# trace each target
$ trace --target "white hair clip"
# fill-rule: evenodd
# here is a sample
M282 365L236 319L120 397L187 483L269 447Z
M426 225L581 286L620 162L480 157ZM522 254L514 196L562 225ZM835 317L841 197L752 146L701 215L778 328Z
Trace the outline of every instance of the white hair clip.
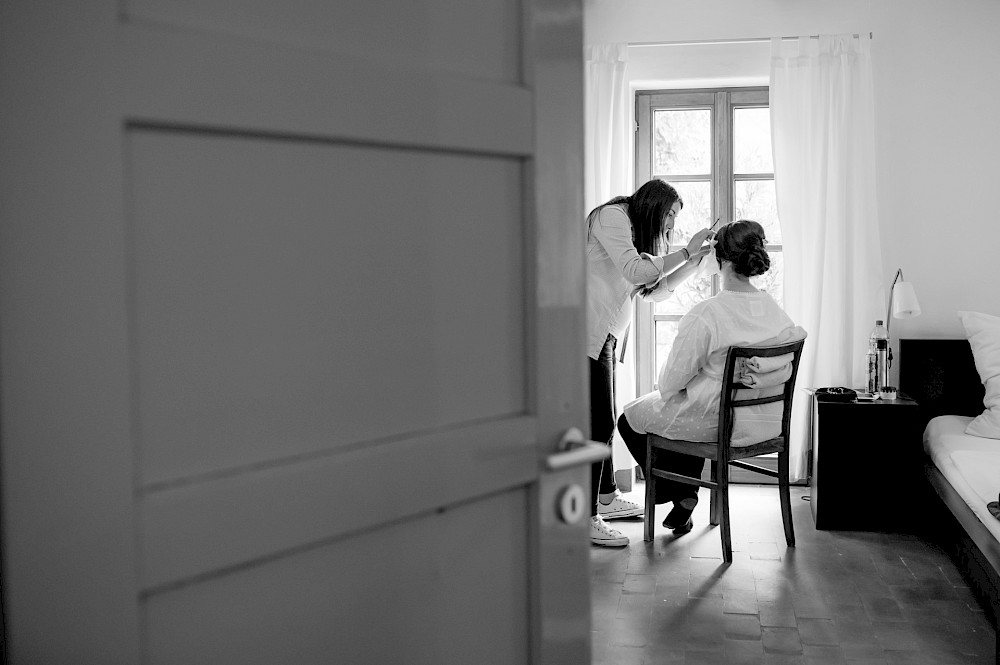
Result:
M720 272L715 249L716 240L714 239L709 243L712 248L701 260L694 276L698 278L710 277Z

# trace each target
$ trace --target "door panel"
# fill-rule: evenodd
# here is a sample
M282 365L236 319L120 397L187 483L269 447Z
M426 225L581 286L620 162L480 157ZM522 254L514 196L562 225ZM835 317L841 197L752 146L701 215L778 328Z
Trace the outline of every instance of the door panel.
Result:
M517 83L521 78L522 18L517 2L429 0L402 3L395 0L371 0L361 3L325 2L313 0L254 1L204 0L194 3L181 0L129 0L123 3L123 11L130 22L167 24L200 32L235 35L257 41L285 44L297 49L305 48L344 54L387 65L446 72L480 79Z
M125 24L114 28L121 45L119 67L121 112L128 123L161 127L178 126L229 132L251 132L264 135L359 142L375 145L412 146L528 157L533 149L533 95L523 85L464 77L430 69L395 67L348 53L333 56L308 49L291 49L229 36L169 30L154 26Z
M58 5L16 0L0 4L0 426L4 613L13 664L258 662L581 663L589 656L588 524L562 518L556 506L567 487L588 482L588 467L548 472L545 462L568 427L586 428L582 206L582 6L578 0L373 3L101 0Z
M144 486L225 469L525 412L525 299L522 226L508 223L521 215L521 167L517 160L459 154L175 132L131 131L128 143L134 290L134 333L141 481Z
M471 498L514 489L531 482L538 470L534 459L536 420L527 417L471 426L319 456L146 490L140 497L140 585L144 592L183 582L368 529L382 522L394 522L437 507L457 504Z
M470 663L522 665L528 661L528 597L525 585L509 584L527 569L527 503L525 491L497 495L435 513L420 515L354 536L233 571L200 583L155 593L145 599L143 618L148 631L147 660L150 664L182 663L186 665L233 663L244 665L359 663Z

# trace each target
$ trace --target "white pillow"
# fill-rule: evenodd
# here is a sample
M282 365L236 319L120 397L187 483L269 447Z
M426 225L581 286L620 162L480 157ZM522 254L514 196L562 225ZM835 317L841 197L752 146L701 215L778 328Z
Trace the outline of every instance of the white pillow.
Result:
M964 327L971 346L977 370L985 387L984 405L987 409L972 421L964 432L970 435L989 438L1000 439L1000 317L975 312L959 311L958 315Z

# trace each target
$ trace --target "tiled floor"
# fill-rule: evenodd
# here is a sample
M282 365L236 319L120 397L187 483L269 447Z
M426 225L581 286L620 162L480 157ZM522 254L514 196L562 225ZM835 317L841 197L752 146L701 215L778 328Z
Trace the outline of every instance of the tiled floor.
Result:
M885 664L908 663L935 665L994 663L994 630L948 556L935 546L913 535L816 530L806 499L808 487L792 488L796 548L785 548L776 487L740 485L730 489L734 561L729 567L722 563L719 530L708 526L708 491L702 489L693 532L677 538L659 524L670 506L659 507L654 542L642 541L642 520L617 520L610 523L631 539L628 548L591 548L593 615L592 649L594 665L683 664ZM642 484L629 497L642 503Z

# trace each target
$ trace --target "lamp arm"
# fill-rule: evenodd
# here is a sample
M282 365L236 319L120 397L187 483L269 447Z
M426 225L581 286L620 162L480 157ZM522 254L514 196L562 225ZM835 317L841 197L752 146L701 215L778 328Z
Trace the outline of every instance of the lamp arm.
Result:
M891 316L894 288L898 280L903 277L902 271L899 267L890 288L886 318L885 317L887 334L888 334L890 327Z

